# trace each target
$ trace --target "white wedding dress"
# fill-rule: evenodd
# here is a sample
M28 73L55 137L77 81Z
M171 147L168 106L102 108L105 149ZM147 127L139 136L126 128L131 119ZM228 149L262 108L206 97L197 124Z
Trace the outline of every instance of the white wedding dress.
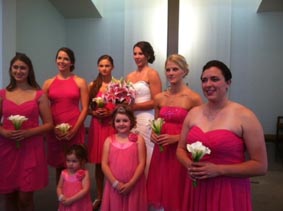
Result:
M147 153L146 166L145 171L145 175L147 176L151 158L153 150L154 145L153 142L152 143L150 139L151 133L150 120L154 120L154 111L155 110L151 109L150 110L146 110L136 111L134 113L136 117L137 123L137 127L133 129L136 133L137 132L144 137L146 145ZM135 103L140 103L145 102L151 100L151 95L149 86L147 82L143 81L139 81L133 84L133 85L136 91L136 94Z

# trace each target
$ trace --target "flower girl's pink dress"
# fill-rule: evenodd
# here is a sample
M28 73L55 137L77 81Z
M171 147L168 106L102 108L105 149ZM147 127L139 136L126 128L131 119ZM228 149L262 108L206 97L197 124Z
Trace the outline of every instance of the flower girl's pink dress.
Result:
M112 186L108 180L106 180L105 185L102 204L101 211L147 211L147 204L146 191L145 176L143 173L132 189L129 194L121 194L115 189ZM113 134L112 138L112 142L109 149L109 165L112 172L115 178L119 181L125 183L129 181L132 177L137 167L138 163L138 147L136 142L119 143L115 140Z
M63 180L63 187L62 192L64 196L69 197L70 197L74 195L79 192L82 188L82 181L85 175L86 171L81 169L82 170L78 170L74 175L69 174L67 170L63 170L62 172ZM90 193L87 193L84 197L73 203L72 205L66 206L60 203L59 206L59 211L92 211L92 204L91 200Z

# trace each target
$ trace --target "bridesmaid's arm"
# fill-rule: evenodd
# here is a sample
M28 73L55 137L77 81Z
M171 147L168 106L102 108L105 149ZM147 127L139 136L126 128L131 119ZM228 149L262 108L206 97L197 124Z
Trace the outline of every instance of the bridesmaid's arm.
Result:
M50 78L52 79L47 79L44 83L42 87L42 89L47 95L48 97L48 93L50 85L54 79L55 78Z
M160 104L160 103L162 100L163 93L161 93L157 94L154 98L154 107L155 115L155 119L159 117L160 107L161 109ZM156 133L155 134L153 130L151 130L151 137L150 137L152 142L157 144L158 142L158 135Z
M83 124L88 112L89 103L89 99L88 88L86 81L84 79L77 77L75 77L75 79L80 89L80 93L81 99L80 97L81 105L81 111L76 123L75 124L71 129L67 135L66 138L69 140L74 137L78 130L81 126Z
M9 138L10 134L8 131L9 130L7 130L2 127L2 123L1 121L0 128L0 135L6 138ZM2 119L2 112L3 114L2 108L3 110L2 104L3 100L0 96L0 119Z
M190 167L192 163L188 155L187 148L186 149L187 140L186 140L189 129L189 121L190 115L187 115L184 121L182 128L181 135L176 152L177 158L182 165L186 168Z
M102 161L101 163L103 172L108 181L113 185L116 184L115 186L116 188L119 182L113 175L111 170L109 166L109 151L111 139L111 137L108 137L105 141L103 146Z

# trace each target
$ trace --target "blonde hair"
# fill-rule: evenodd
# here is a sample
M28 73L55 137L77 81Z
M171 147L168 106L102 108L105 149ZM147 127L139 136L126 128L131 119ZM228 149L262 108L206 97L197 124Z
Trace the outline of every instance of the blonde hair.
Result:
M167 62L170 61L174 63L180 67L180 69L184 70L186 72L185 77L189 72L189 66L184 56L183 56L179 54L173 54L171 55L167 58L167 59L165 63L165 70L166 68Z

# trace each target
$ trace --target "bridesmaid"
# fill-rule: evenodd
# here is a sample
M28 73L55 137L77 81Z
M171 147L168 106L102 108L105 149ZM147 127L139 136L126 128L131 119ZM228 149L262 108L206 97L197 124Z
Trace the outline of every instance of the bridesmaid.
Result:
M127 75L127 80L133 83L136 93L135 103L131 106L137 119L137 125L136 130L142 135L145 140L147 152L147 159L146 163L145 174L147 175L149 165L151 157L153 150L153 144L150 140L150 136L151 130L149 126L149 120L152 120L154 117L154 109L153 111L154 104L153 99L155 95L161 92L162 88L161 80L159 75L157 71L149 66L149 63L153 63L155 59L154 51L150 43L145 41L140 41L134 45L133 50L133 57L135 62L138 68Z
M6 89L0 90L0 119L2 119L0 126L0 147L1 151L0 156L0 194L4 194L5 198L5 210L10 211L10 210L17 211L24 210L31 211L35 210L33 198L34 192L47 186L48 182L48 172L43 139L43 134L53 129L52 121L52 117L47 96L42 91L36 81L33 66L31 61L25 54L18 54L11 60L9 70L10 78L10 82ZM28 119L23 122L20 129L15 130L12 123L8 118L12 115L19 115L24 116ZM39 118L41 118L42 123L39 125Z
M181 199L183 202L181 211L201 211L214 210L237 211L252 211L251 188L251 184L249 177L262 175L266 174L268 165L264 132L261 124L252 110L236 102L229 99L228 95L232 80L232 74L227 65L220 61L216 60L211 60L204 65L200 78L201 82L202 90L207 102L199 106L194 107L185 118L179 143L177 149L177 158L187 170L187 175L183 184L185 189ZM202 144L211 150L210 154L206 155L198 162L194 161L191 155L187 150L187 144L192 144L198 141L203 143ZM195 185L197 181L197 188Z
M86 81L73 73L75 66L75 57L73 52L70 48L63 47L58 50L56 56L56 62L59 73L56 76L49 79L44 82L43 89L47 94L51 104L51 108L54 124L55 126L62 123L67 123L71 125L70 129L67 133L63 134L57 129L50 133L47 139L48 143L48 164L56 168L56 180L57 184L62 170L65 166L65 159L64 152L66 148L74 144L84 143L85 139L85 134L84 121L86 117L88 109L88 89Z
M95 210L99 208L102 200L103 191L104 175L101 166L102 152L105 139L112 134L114 134L115 131L111 124L111 116L115 105L110 103L100 106L96 103L93 102L93 99L99 97L103 97L103 94L106 92L108 84L112 81L112 71L114 67L114 63L112 57L108 55L103 55L98 58L97 65L99 73L95 80L89 84L90 106L89 113L92 117L90 127L88 141L88 148L89 160L91 163L95 163L95 179L97 191L97 196L93 203L93 209Z
M156 95L154 99L155 105L155 118L162 117L165 121L160 135L152 133L151 138L155 145L149 169L149 173L147 182L148 198L149 203L154 209L175 210L181 210L181 200L183 192L183 187L184 179L186 176L186 170L178 161L176 155L177 146L180 139L180 134L183 122L190 109L202 103L200 95L185 85L183 79L189 72L188 65L185 59L182 55L174 54L168 57L165 63L165 72L167 79L170 84L170 88L163 92ZM160 151L159 145L163 147L163 151Z

